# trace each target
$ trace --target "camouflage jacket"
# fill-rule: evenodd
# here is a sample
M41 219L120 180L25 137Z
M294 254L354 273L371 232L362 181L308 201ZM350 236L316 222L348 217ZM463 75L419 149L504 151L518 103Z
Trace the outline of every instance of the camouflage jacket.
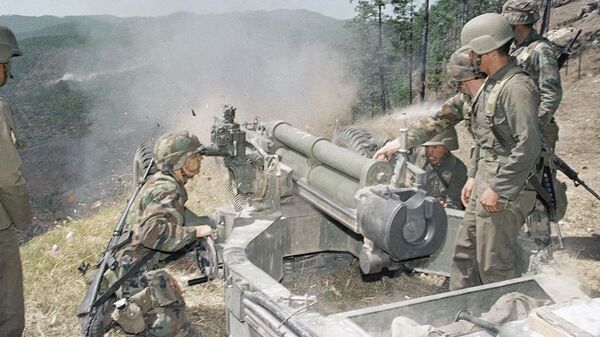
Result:
M434 167L427 160L425 153L424 148L419 148L416 153L414 159L414 164L425 170L427 179L427 184L426 189L429 195L445 202L449 208L464 210L460 197L462 189L467 179L467 169L464 163L458 158L449 152L444 157L438 166ZM440 176L445 180L445 183L441 181ZM448 185L447 189L445 184Z
M15 130L15 124L11 110L8 104L0 98L0 231L6 229L12 224L19 228L21 228L31 223L31 212L28 194L26 188L25 181L22 175L21 168L22 161L17 150L17 140Z
M467 122L467 126L470 127L472 118L471 114L470 97L462 93L458 93L444 103L440 110L431 116L420 120L419 122L410 126L408 130L408 141L407 148L415 147L426 142L438 134L464 120Z
M135 200L127 218L127 229L133 232L131 243L121 250L118 255L120 265L124 267L146 255L151 250L156 250L162 253L173 253L183 248L194 240L196 235L195 230L184 227L185 221L185 209L184 205L187 200L187 195L183 186L169 173L157 172L144 185ZM146 267L147 271L164 267L165 254L156 254Z
M530 35L526 37L522 43L518 44L513 43L510 54L515 60L531 77L535 82L538 87L540 94L540 104L538 114L542 129L546 127L553 117L562 99L562 91L561 82L556 52L552 47L551 42L542 37L534 30Z

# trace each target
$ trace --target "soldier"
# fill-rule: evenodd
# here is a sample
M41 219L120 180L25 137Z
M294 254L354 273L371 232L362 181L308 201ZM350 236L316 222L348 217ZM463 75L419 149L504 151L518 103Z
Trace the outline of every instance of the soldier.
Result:
M458 230L450 282L451 289L457 289L494 282L516 277L515 262L515 244L520 228L535 202L536 194L528 180L541 151L541 138L537 116L539 104L539 93L535 84L521 68L509 62L509 48L514 35L509 24L500 14L487 13L470 20L461 31L461 44L471 50L471 60L479 70L489 77L473 99L472 129L476 143L472 156L468 173L469 177L461 193L464 202L468 202L463 220ZM420 133L425 134L436 133L462 120L462 115L456 114L456 110L443 109L425 122L426 128ZM380 157L385 157L398 148L392 142L378 152Z
M21 336L24 328L24 305L22 272L16 228L23 228L32 222L29 200L21 170L21 159L17 150L17 142L14 118L8 103L0 98L0 256L0 336L14 337ZM0 25L0 86L3 86L11 75L11 58L23 55L18 46L17 41L11 30Z
M443 206L454 209L465 210L461 202L461 191L467 179L467 169L464 163L450 152L459 148L456 130L452 127L423 144L415 154L414 163L415 164L425 170L427 177L427 184L426 189L428 194L438 199Z
M511 47L511 56L515 58L516 62L527 71L538 86L540 94L540 105L538 113L541 131L546 150L552 153L558 140L559 127L555 121L554 115L562 98L562 88L557 57L550 41L542 37L533 26L539 19L539 9L537 3L531 0L508 0L503 6L502 14L512 26L515 36L515 40ZM551 244L551 236L548 211L542 202L537 200L534 210L526 220L526 230L529 235L538 245L542 250ZM547 158L545 162L551 162Z
M533 26L540 18L538 4L533 0L509 0L503 5L502 14L513 28L515 39L512 45L510 54L516 61L531 77L538 87L540 94L540 105L538 114L545 145L553 152L557 141L559 128L554 119L554 115L562 99L562 89L556 53L550 42L538 33Z
M204 149L196 137L183 130L165 134L157 140L154 150L154 157L159 171L146 182L135 200L127 219L127 226L133 234L131 242L117 253L118 267L115 271L110 270L104 275L109 284L125 274L135 262L144 258L149 259L132 278L125 282L117 292L119 300L115 302L111 315L112 319L127 333L148 336L199 336L193 327L184 311L185 305L180 288L176 280L163 269L166 256L181 250L193 241L213 234L212 228L207 225L195 226L186 226L185 219L187 194L184 186L187 181L199 173Z
M447 101L444 104L440 110L432 117L428 117L409 127L408 134L408 142L407 147L411 148L419 145L460 122L464 120L469 131L471 131L472 119L472 112L471 101L485 81L485 74L483 74L476 69L470 59L470 50L466 48L460 48L452 54L447 65L447 70L458 89L458 93ZM399 138L387 143L387 144L375 153L374 158L388 160L398 151L400 144ZM397 129L394 124L389 122L390 134L394 134Z

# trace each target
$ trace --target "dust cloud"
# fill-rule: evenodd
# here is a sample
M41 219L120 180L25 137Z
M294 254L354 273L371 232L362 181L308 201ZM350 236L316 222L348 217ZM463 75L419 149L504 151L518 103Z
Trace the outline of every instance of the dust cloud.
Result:
M348 114L356 93L356 86L350 79L343 50L339 47L346 34L342 22L306 11L282 11L197 15L184 12L157 18L128 18L95 31L84 51L68 60L70 72L64 74L61 79L83 90L91 99L89 114L92 129L79 148L84 157L83 164L78 160L76 169L90 179L130 171L134 151L139 144L153 141L159 135L173 129L185 128L197 134L202 142L209 142L209 132L214 116L220 115L224 104L234 105L238 110L238 121L284 119L300 127L330 123ZM328 36L331 32L339 36Z
M389 114L383 115L373 119L367 119L361 120L353 125L369 130L374 135L381 138L387 138L389 139L399 137L399 128L406 128L422 119L432 115L440 109L442 104L438 102L436 103L420 103L392 110Z

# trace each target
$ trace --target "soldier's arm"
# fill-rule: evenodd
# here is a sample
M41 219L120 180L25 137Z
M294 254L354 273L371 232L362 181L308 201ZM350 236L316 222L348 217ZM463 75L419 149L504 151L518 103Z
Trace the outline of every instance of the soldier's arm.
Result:
M467 178L467 169L464 163L457 157L455 157L455 163L456 163L452 169L453 171L452 177L449 183L448 191L446 201L447 207L456 209L463 210L464 208L461 201L461 193L462 189L466 182Z
M537 111L539 103L539 95L534 83L531 79L520 78L509 84L504 88L500 98L515 144L505 164L501 166L495 178L491 183L489 187L501 196L509 200L514 200L519 192L523 187L541 152L541 137L537 115Z
M25 181L22 175L21 168L21 159L15 145L14 121L8 105L4 102L0 100L0 156L2 157L0 161L0 203L12 221L17 227L21 228L31 223L31 211L29 201L29 197L26 188Z
M434 137L436 135L457 124L464 119L463 112L464 100L462 94L458 93L443 104L440 110L433 115L423 119L419 120L419 122L409 127L408 134L408 148L420 145Z
M179 194L173 189L169 187L162 188L158 185L152 193L152 199L144 211L143 221L139 230L141 243L148 248L165 252L174 252L183 248L195 240L196 232L194 228L187 228L183 226L184 222L183 206Z
M539 71L539 75L538 82L540 94L540 103L538 115L542 128L546 127L555 113L562 99L562 89L558 63L553 50L547 43L539 43L534 50L534 61Z

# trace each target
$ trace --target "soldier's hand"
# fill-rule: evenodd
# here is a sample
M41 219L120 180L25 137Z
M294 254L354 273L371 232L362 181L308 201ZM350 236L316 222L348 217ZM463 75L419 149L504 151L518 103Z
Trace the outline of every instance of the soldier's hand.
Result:
M494 213L499 212L503 209L498 202L500 198L500 195L488 187L481 196L479 201L483 207L485 211L489 213Z
M210 226L206 225L202 225L198 226L194 226L194 228L196 231L196 238L202 238L208 236L212 236L213 234L213 230Z
M469 202L474 186L475 182L475 178L471 177L469 177L466 182L461 191L461 201L465 208L466 208Z
M376 152L373 157L373 159L377 160L381 160L388 161L394 156L394 154L400 150L400 139L398 138L389 142L383 147Z

